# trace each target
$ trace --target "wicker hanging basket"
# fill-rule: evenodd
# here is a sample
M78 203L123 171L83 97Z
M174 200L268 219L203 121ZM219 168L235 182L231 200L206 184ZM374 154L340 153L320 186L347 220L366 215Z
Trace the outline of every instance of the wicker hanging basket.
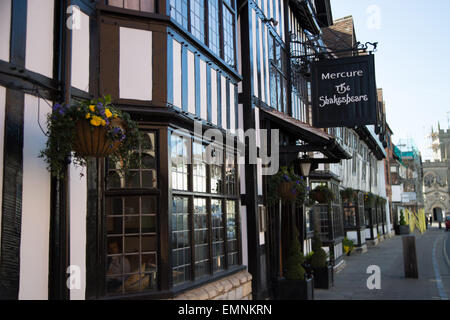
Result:
M292 182L281 182L278 187L278 189L279 195L282 200L289 201L295 201L298 195L298 191L294 188L294 183Z
M107 135L108 128L101 126L95 127L89 124L89 121L81 120L76 124L75 131L75 138L73 148L78 155L88 157L97 157L95 158L105 157L111 154L119 148L121 141L112 141ZM124 133L126 130L124 122L120 119L113 119L111 122L110 127L119 127Z

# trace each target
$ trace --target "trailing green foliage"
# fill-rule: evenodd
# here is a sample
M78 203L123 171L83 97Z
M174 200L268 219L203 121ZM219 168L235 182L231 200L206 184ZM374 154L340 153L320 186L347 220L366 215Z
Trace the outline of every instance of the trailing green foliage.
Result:
M280 199L279 188L280 184L287 182L292 182L292 187L291 192L296 195L294 202L301 206L304 202L307 190L306 182L304 178L294 173L293 168L281 167L277 174L272 176L268 177L268 192L267 201L269 205L277 204Z
M299 239L299 235L298 228L294 227L293 237L292 237L289 249L289 252L286 264L285 278L288 280L305 280L305 270L302 265L305 261L305 257L304 257Z
M329 187L325 185L319 185L311 191L310 195L310 199L311 199L321 204L330 204L334 199L334 195L333 193Z
M357 195L358 197L357 191L351 188L347 188L341 191L340 190L341 197L344 202L351 203L355 202L357 199Z
M39 157L43 158L47 165L47 169L51 172L52 176L62 178L64 174L63 170L69 159L74 165L85 166L87 161L87 157L79 155L74 151L73 147L76 135L75 131L76 125L79 121L85 121L89 123L91 130L95 127L105 127L107 131L107 137L113 142L121 142L120 146L109 157L111 161L121 164L119 170L125 171L131 167L139 167L139 153L134 152L138 147L142 139L142 136L138 129L137 124L133 121L128 113L123 112L111 105L111 97L108 95L102 98L91 100L83 101L70 106L55 104L52 111L47 118L47 133L48 139L45 147L40 153ZM111 125L117 119L121 119L126 129L124 132L121 128Z

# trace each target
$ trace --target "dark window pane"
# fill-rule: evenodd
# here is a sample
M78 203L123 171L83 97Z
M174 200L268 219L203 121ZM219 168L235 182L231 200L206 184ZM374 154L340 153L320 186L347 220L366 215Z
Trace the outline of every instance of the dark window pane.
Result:
M107 241L108 245L108 254L118 254L122 253L122 237L108 237Z
M139 251L139 236L129 236L125 237L125 253L138 253Z
M195 245L195 272L196 276L200 277L209 274L208 265L209 267L209 240L208 223L207 219L208 219L206 204L206 199L200 198L194 198L194 223Z
M142 248L142 252L145 252L156 251L157 245L156 237L153 235L146 236L148 235L144 236L142 236L141 241Z
M135 215L139 214L139 197L126 197L125 200L125 215Z
M140 230L139 223L139 216L127 216L123 219L125 219L125 233L128 234L134 234L139 233L139 228Z
M157 201L156 197L150 196L146 196L141 198L141 214L156 214L157 212Z
M118 234L122 234L123 230L122 229L122 217L108 217L106 223L107 234L109 235Z
M141 232L144 233L151 233L156 232L156 216L142 216L141 219Z
M108 198L106 202L106 214L109 215L122 215L123 213L123 209L122 198Z
M173 280L174 285L176 285L184 282L190 280L190 265L191 261L190 256L190 231L187 223L189 214L188 211L188 198L180 197L173 197L172 220L172 234Z

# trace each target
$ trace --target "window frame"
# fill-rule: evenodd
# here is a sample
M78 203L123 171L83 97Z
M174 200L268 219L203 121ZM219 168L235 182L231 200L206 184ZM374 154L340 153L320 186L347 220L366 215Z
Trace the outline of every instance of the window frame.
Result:
M242 246L239 204L239 182L237 149L232 150L234 157L235 174L234 179L235 187L234 194L227 194L226 185L226 166L225 162L226 152L226 146L218 145L224 148L223 161L221 165L222 180L221 183L222 192L216 194L211 192L211 164L206 164L207 179L206 186L206 192L202 192L194 191L193 178L193 165L188 165L188 186L187 190L181 190L173 189L171 182L169 185L169 203L175 197L179 197L188 198L189 217L190 221L191 249L191 271L189 276L185 282L174 284L171 282L172 288L177 291L186 289L193 286L199 282L209 281L233 271L242 268ZM194 223L194 200L199 199L206 199L208 226L209 267L208 267L209 273L205 276L198 277L195 273L195 244L194 238L195 234ZM216 258L213 254L213 240L212 213L211 204L213 200L220 200L222 204L222 239L224 268L220 270L214 270L214 263L213 259ZM227 202L232 200L235 204L236 238L237 246L238 263L230 267L228 257L228 243L227 228L228 224L227 217ZM206 143L189 133L177 129L170 126L168 129L169 153L171 155L172 137L173 132L189 139L192 151L194 143ZM169 222L169 238L175 230L172 230L172 223ZM172 210L169 206L169 221L172 217ZM172 260L172 248L170 248L169 259ZM170 261L171 271L174 268L173 261ZM171 165L169 167L169 173L171 176ZM171 164L170 155L169 157L169 164Z

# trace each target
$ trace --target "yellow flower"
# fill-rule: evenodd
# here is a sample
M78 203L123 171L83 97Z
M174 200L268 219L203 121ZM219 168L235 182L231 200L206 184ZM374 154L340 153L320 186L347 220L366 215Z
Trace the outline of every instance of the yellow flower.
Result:
M109 110L111 109L105 109L105 114L107 118L110 118L112 115L111 111Z
M101 121L101 125L104 126L106 125L106 121L102 119Z
M116 114L114 114L114 118L118 118L118 115Z
M89 119L91 117L90 113L87 113L86 115L86 119Z
M90 105L89 108L91 112L94 112L95 110L95 105Z
M103 120L99 117L97 116L93 116L91 120L90 121L91 125L96 126L97 126L101 125Z

